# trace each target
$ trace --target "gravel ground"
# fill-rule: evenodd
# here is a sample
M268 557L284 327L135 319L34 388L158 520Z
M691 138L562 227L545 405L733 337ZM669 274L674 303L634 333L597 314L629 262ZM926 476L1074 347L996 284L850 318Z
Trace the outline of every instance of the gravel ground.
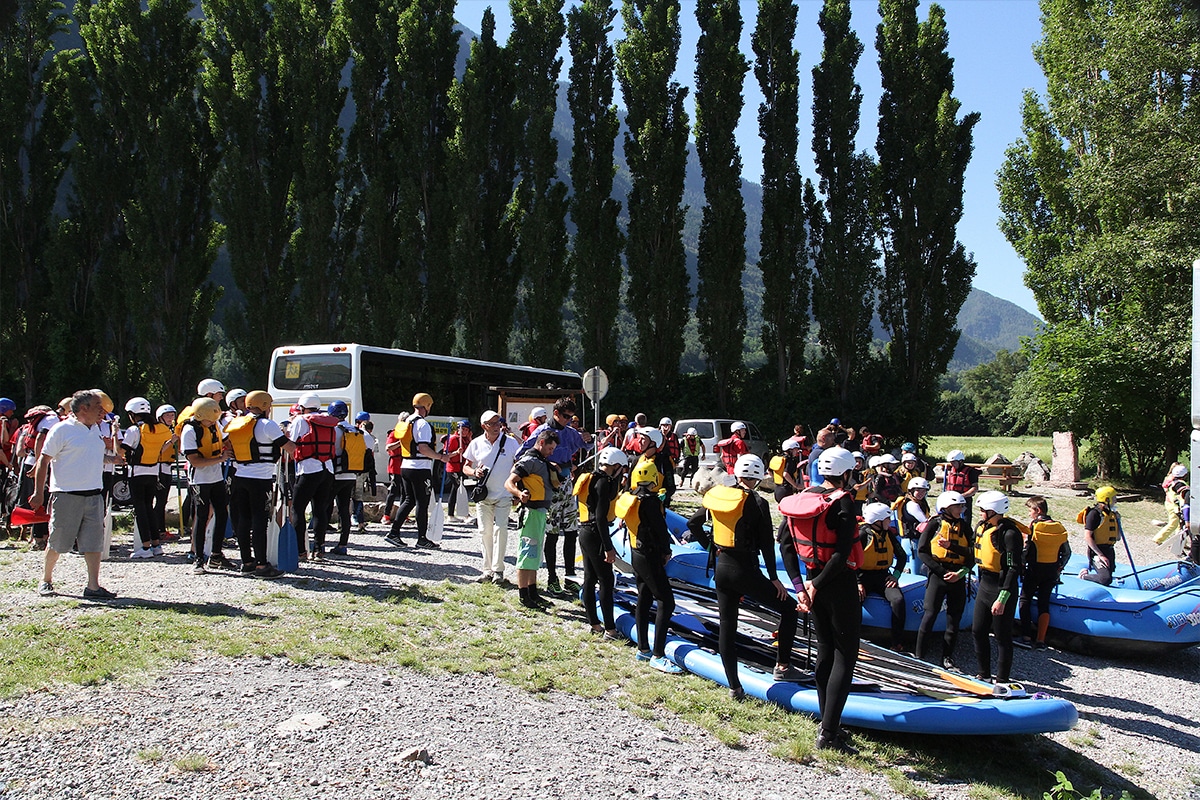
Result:
M759 739L738 750L724 747L709 734L666 714L648 721L620 709L610 696L590 701L560 693L533 695L488 676L423 675L409 670L343 662L303 667L281 659L211 658L97 687L60 686L0 702L0 798L324 798L337 791L351 798L483 798L714 797L901 797L883 776L834 763L795 764L773 758ZM1049 735L1051 759L1092 761L1107 789L1136 789L1160 798L1200 798L1196 690L1200 653L1196 648L1149 662L1120 662L1055 651L1017 651L1013 678L1076 703L1082 720L1073 732ZM334 580L339 589L474 579L480 558L470 524L450 524L440 552L389 548L378 537L381 525L351 537L351 556L302 570L302 575L274 582L256 582L228 575L193 576L182 557L187 545L170 545L167 556L150 562L127 560L129 534L119 535L113 558L104 564L101 581L126 599L235 603L282 589L315 597ZM41 558L7 542L2 554L4 603L62 615L63 602L35 596ZM64 555L55 577L60 594L78 597L83 587L83 560ZM931 798L966 798L970 786L913 782ZM961 637L957 660L968 672L974 665L968 636ZM203 769L182 770L173 762L188 754L196 755ZM1140 543L1138 559L1152 559L1155 545Z

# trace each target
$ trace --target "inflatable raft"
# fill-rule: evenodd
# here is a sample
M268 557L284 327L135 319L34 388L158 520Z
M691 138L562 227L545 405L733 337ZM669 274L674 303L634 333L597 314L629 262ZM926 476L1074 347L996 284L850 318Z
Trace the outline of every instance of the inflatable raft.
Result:
M1026 734L1069 730L1077 723L1077 711L1070 702L1041 695L1028 696L1017 683L995 686L865 643L855 672L856 678L841 721L846 726L907 733L971 735ZM775 658L770 632L774 623L768 612L743 607L743 626L739 628L739 680L748 695L792 710L820 717L816 684L773 682L770 671ZM714 599L680 589L666 651L669 658L689 671L724 686L728 685L716 645L718 631ZM633 609L637 599L624 581L616 595L616 623L623 633L636 640ZM792 664L810 669L814 650L803 637L798 637Z

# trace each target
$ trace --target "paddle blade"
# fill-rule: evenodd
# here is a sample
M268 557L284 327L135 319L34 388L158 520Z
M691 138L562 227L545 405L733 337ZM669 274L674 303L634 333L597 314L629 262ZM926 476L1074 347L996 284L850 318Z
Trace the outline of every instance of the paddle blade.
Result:
M11 513L11 524L19 526L44 523L48 523L50 519L49 512L44 505L36 509L30 509L22 507L15 507Z

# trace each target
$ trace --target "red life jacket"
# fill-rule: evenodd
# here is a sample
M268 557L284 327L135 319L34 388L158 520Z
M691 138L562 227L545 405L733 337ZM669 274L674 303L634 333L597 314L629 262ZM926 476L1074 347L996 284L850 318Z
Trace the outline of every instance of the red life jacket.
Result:
M718 442L715 447L720 454L723 467L727 473L732 475L738 458L749 451L749 447L744 440L735 435L731 436Z
M317 413L310 413L302 416L308 423L308 430L296 442L297 446L293 458L298 462L311 458L315 458L323 463L331 461L337 456L334 451L335 437L335 429L341 420L330 415Z
M30 454L34 453L38 434L38 427L46 416L55 412L47 406L40 406L32 409L25 415L25 423L20 429L24 451Z
M962 493L971 488L971 468L965 467L961 470L957 470L952 467L947 467L944 473L944 491L956 491Z
M837 549L837 531L827 523L827 511L846 494L845 490L839 489L828 493L821 491L805 491L790 495L779 502L779 509L787 521L798 556L809 570L820 570L831 560ZM855 536L855 543L846 564L849 569L856 570L863 561L862 543Z

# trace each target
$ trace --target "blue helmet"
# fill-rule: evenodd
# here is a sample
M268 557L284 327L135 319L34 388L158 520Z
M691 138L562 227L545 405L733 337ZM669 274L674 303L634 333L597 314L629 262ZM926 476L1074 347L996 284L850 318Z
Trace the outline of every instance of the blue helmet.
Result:
M335 400L330 403L328 407L327 413L332 416L344 419L348 416L348 406L343 400Z
M11 399L6 397L0 397L0 414L6 414L15 410L16 408L15 402Z
M361 411L356 413L354 419L355 423L368 421L372 418L369 413L365 411Z
M910 453L915 453L916 447L914 443L910 442L904 442L901 448L902 452Z

